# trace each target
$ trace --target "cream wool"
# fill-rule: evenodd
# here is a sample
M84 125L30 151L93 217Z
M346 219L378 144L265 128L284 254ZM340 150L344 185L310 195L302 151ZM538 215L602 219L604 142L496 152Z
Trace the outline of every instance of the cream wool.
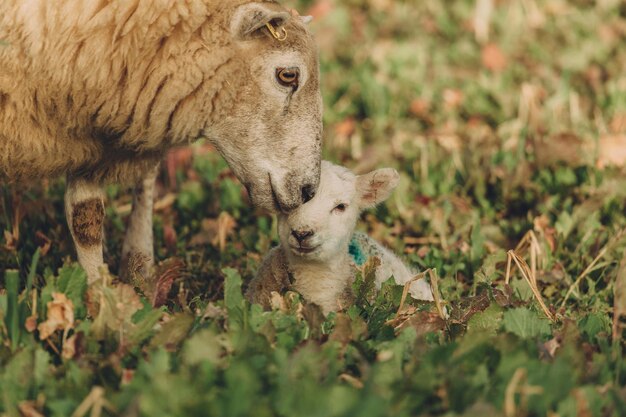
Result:
M398 184L398 175L395 170L388 168L376 170L365 175L357 176L345 168L322 161L320 185L316 196L293 212L286 215L279 215L278 222L280 245L269 253L262 263L256 276L250 284L247 293L248 300L269 307L271 292L292 289L302 294L306 300L319 305L325 314L347 306L351 300L351 286L359 259L350 255L350 245L355 245L365 258L376 256L382 261L376 272L376 285L379 289L381 284L393 276L397 284L406 284L417 274L406 266L398 257L365 234L353 232L361 210L373 207L386 199ZM433 300L431 288L423 278L410 284L410 293L415 299Z
M314 193L318 183L321 142L321 106L316 45L302 21L271 0L1 0L0 9L0 181L11 182L67 174L68 183L66 207L69 226L76 243L78 255L91 280L97 278L102 259L102 240L103 202L102 186L106 182L136 183L135 201L140 204L131 215L129 234L124 245L125 256L134 254L143 259L152 259L151 227L152 189L145 181L153 181L156 166L168 149L205 137L217 147L251 194L252 203L270 210L291 211ZM286 29L286 41L276 40L265 27L266 23ZM147 271L150 260L141 269Z

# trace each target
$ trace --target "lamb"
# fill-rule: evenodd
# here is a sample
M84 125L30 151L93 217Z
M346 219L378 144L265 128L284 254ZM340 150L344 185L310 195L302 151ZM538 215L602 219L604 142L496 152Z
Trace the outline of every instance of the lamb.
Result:
M303 19L271 0L91 0L1 0L0 5L0 181L12 183L62 175L67 175L66 216L79 260L91 282L98 279L103 260L104 184L114 182L134 185L134 202L122 253L122 265L130 265L132 257L139 273L148 274L153 262L152 207L157 166L167 151L205 136L225 158L248 191L254 205L273 211L290 212L315 195L319 179L322 122L317 47Z
M325 315L348 305L351 300L351 289L356 269L364 264L367 258L377 256L381 262L376 271L375 283L378 289L392 275L397 284L406 284L417 274L409 268L393 253L365 234L353 233L361 210L373 207L387 199L399 181L398 173L392 168L379 169L364 175L356 176L346 168L322 160L320 186L314 198L289 214L279 214L278 221L279 246L272 249L262 262L254 279L250 282L246 295L251 302L260 304L267 308L270 304L271 293L292 289L298 292L308 301L319 305ZM433 300L433 294L429 285L423 278L410 283L409 292L415 299Z

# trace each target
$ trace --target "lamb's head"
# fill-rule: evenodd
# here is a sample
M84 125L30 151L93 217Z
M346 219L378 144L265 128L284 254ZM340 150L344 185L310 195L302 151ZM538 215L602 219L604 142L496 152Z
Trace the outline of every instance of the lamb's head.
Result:
M278 215L279 238L289 257L324 262L335 257L339 254L347 253L347 249L361 210L372 207L387 199L400 180L398 174L393 168L382 168L364 175L356 176L346 168L322 161L320 183L317 194L309 201L291 213Z
M248 190L254 204L273 211L290 212L314 196L319 182L320 159L322 135L322 104L319 82L319 67L316 44L306 27L306 18L294 15L274 2L251 2L234 8L230 24L235 52L234 60L240 62L225 89L234 88L237 92L229 104L230 108L209 127L209 135Z

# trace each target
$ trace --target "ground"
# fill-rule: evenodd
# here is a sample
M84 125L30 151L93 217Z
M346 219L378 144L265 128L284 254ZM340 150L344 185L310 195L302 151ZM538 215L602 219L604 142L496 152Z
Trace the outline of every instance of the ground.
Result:
M326 318L292 292L276 299L271 313L246 303L240 294L264 255L276 241L275 220L250 208L244 192L220 157L205 143L171 153L160 174L156 212L156 253L160 263L155 280L139 276L123 284L116 277L130 198L125 189L113 186L107 189L106 257L112 276L88 290L84 273L77 265L63 214L63 180L57 179L27 186L0 186L0 367L0 416L399 416L626 416L626 363L623 359L626 309L626 70L626 5L619 0L405 1L379 0L293 0L289 5L316 17L311 26L320 44L325 112L325 157L361 172L390 165L401 172L401 184L387 204L364 215L360 226L423 271L438 288L450 317L444 321L436 305L402 300L402 288L388 285L377 295L370 290L371 266L367 265L355 286L358 302L347 310Z

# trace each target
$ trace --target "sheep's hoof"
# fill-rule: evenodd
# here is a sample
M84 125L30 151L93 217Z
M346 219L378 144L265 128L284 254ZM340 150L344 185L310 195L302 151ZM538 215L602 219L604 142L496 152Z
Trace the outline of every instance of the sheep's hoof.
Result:
M154 266L152 257L138 252L132 252L122 258L120 270L120 279L125 282L139 288L145 288L152 281L154 270Z

